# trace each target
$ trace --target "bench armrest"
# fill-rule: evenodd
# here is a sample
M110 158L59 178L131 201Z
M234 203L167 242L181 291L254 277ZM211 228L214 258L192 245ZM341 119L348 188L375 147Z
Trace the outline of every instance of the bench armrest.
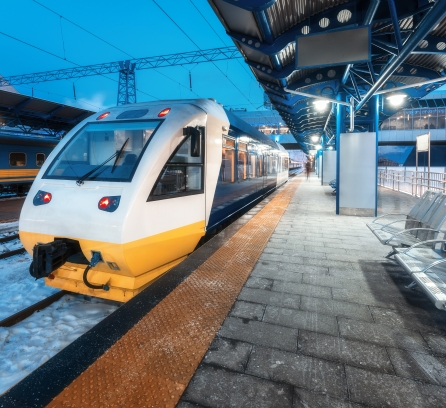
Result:
M423 228L419 227L421 228L412 228L401 231L394 234L387 240L386 239L385 244L387 244L393 239L397 236L411 231L416 231L423 230L427 231L440 233L442 231L431 229L433 228Z
M437 260L425 267L421 272L423 273L427 272L427 271L435 266L436 266L442 263L446 262L446 258L442 258L444 259Z
M427 244L435 243L439 243L441 242L446 244L446 240L444 239L435 239L433 240L428 240L414 244L403 251L402 250L401 254L405 254L412 249L417 247L426 245Z
M386 217L395 216L403 216L407 217L407 214L399 213L396 213L392 214L385 214L377 217L371 222L374 223L376 222L376 220Z

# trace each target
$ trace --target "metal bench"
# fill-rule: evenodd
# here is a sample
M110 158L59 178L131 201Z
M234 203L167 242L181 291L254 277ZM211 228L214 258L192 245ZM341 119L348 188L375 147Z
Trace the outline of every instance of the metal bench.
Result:
M401 247L407 247L426 240L436 239L440 229L446 218L446 195L439 193L425 195L421 205L405 219L396 220L378 227L367 225L372 232L379 240L384 245L392 246L393 250L388 253L386 257L389 258L397 252L394 248Z
M431 190L427 190L417 201L411 210L407 214L401 213L395 213L385 214L375 218L372 222L367 224L368 228L372 230L386 228L384 227L392 228L395 223L402 221L406 221L410 223L413 220L415 224L419 219L423 217L430 207L432 203L441 193L435 192ZM412 222L407 228L413 227Z
M407 287L411 287L416 284L423 290L434 303L436 307L442 310L446 310L446 251L445 253L446 240L442 239L436 239L418 243L408 248L398 248L394 259L401 265L412 278L413 282ZM442 248L435 248L440 244Z

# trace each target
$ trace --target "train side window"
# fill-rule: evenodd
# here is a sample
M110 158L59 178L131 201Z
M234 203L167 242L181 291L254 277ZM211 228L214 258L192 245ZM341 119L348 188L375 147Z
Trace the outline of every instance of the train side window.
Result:
M191 140L192 135L186 138L178 147L166 164L163 168L147 201L151 201L170 198L187 195L198 194L204 192L204 174L203 170L204 156L203 148L202 147L197 158L191 150L192 145ZM201 146L204 146L204 128L200 128Z
M43 153L37 153L36 156L36 164L39 168L40 167L44 164L45 160L45 154Z
M26 155L25 153L17 152L13 152L9 154L9 162L10 166L17 167L26 166Z
M223 136L222 161L220 175L220 179L222 183L231 183L235 181L235 139L227 136Z
M241 181L245 180L248 178L247 169L247 154L248 153L239 151L238 154L238 180Z
M282 157L282 171L288 171L289 169L289 159L286 157Z

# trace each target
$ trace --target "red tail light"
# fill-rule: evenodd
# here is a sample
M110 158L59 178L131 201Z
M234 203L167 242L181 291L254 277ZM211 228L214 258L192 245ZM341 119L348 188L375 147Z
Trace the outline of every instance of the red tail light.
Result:
M165 116L170 112L171 108L167 108L163 110L158 114L158 117L163 117Z
M98 116L96 120L100 120L106 118L110 113L111 112L106 112Z
M35 196L33 200L33 204L36 206L47 204L52 200L52 195L51 193L40 190L39 190Z
M98 208L101 210L108 212L113 212L118 208L120 201L120 196L107 196L109 197L104 197L99 200L98 204Z

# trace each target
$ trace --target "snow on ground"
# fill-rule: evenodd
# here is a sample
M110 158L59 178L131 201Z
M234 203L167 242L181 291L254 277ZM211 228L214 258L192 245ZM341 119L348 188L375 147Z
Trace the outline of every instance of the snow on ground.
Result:
M115 310L120 304L78 295L67 295L44 310L35 313L23 321L12 327L0 327L0 395L96 324ZM26 253L0 260L0 321L5 318L55 293L58 289L45 286L43 279L36 280L30 276L29 271L31 257ZM2 232L7 225L1 223L0 237L12 234L14 232ZM7 243L9 249L15 249L15 244ZM0 253L4 250L0 245Z
M44 279L36 280L29 275L29 268L32 258L26 253L0 260L0 321L11 315L18 312L58 291L58 289L45 286Z
M41 311L36 313L13 327L0 327L0 395L6 391L65 347L117 309L118 304L104 301L99 299L85 297L78 295L66 295L58 301Z

